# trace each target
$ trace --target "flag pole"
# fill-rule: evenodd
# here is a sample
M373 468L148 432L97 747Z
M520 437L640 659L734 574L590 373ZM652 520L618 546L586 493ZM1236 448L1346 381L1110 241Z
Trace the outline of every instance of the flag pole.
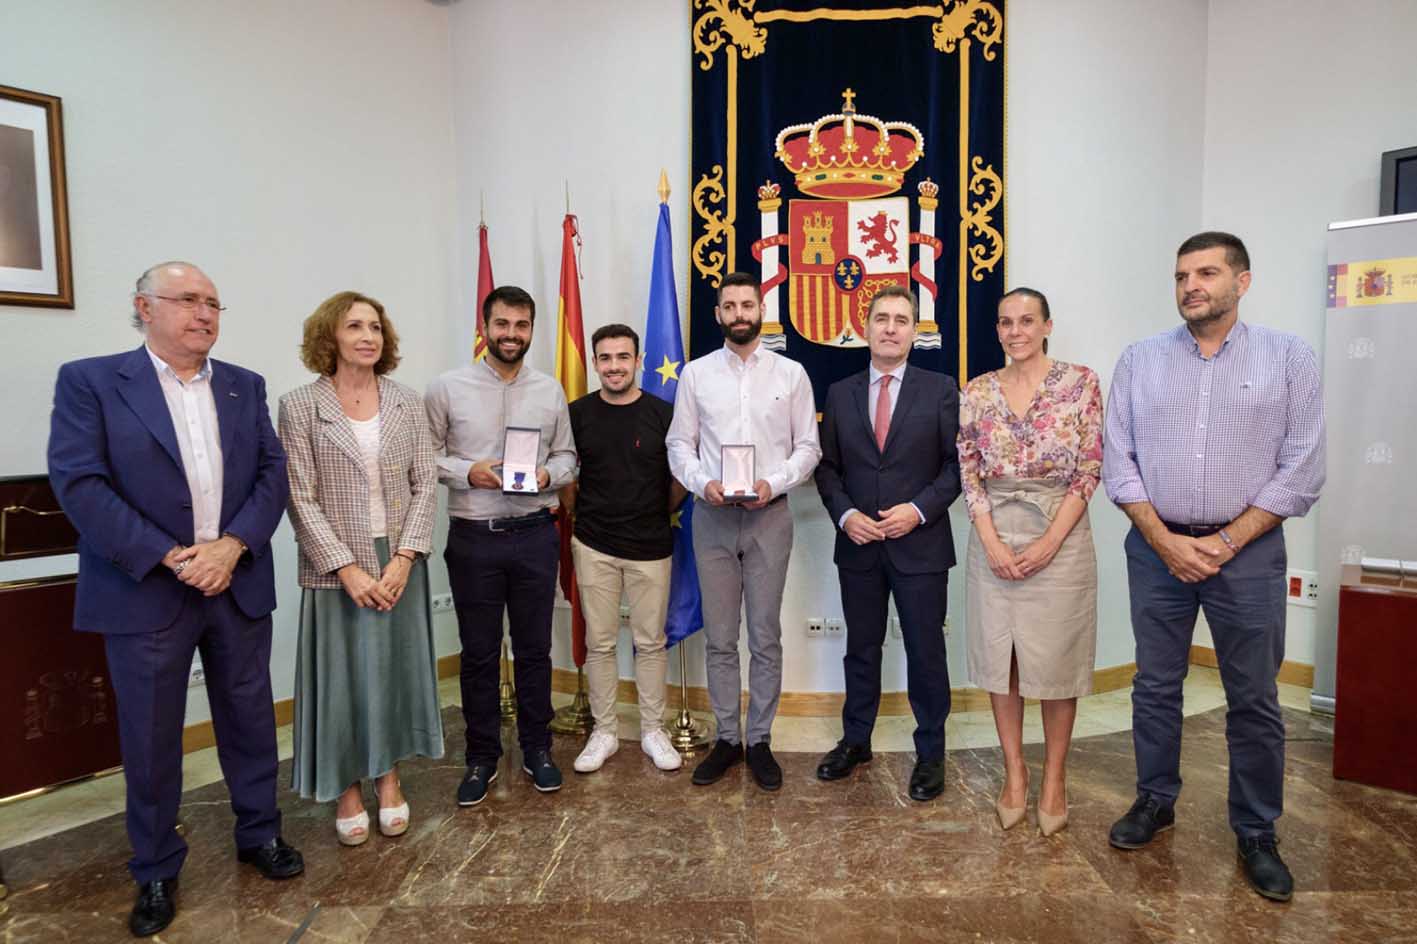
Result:
M681 640L678 646L680 683L680 707L667 731L672 746L685 758L691 757L708 746L711 739L700 727L689 711L687 676L687 663L684 644L687 640Z
M594 728L594 717L590 706L583 666L577 665L576 690L571 703L555 711L553 718L548 727L551 733L565 735L588 735ZM572 528L572 519L563 500L560 509L560 525L564 528ZM569 180L565 179L566 216L570 217Z
M671 744L683 757L691 757L708 746L711 740L690 713L687 679L687 663L684 640L680 640L678 648L680 683L680 706L667 730ZM671 192L666 170L662 168L657 188L660 205L667 205ZM694 500L690 496L687 501Z
M501 673L501 681L499 687L499 696L500 714L503 721L514 721L517 716L517 705L511 663L508 655L507 644L505 639L502 644Z

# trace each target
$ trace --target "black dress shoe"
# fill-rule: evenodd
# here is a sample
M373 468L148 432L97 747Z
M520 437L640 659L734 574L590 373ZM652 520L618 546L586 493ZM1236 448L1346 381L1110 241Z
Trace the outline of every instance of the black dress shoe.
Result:
M522 770L532 779L535 789L541 792L554 792L560 790L564 781L561 772L553 761L548 750L536 750L525 753Z
M1116 848L1126 850L1139 849L1151 842L1156 833L1172 828L1175 821L1174 810L1149 794L1143 793L1136 800L1127 813L1112 826L1109 835L1109 843Z
M1275 901L1286 902L1292 899L1293 881L1291 873L1277 852L1277 839L1270 837L1241 838L1238 843L1238 853L1242 861L1244 873L1251 887L1261 896Z
M933 761L917 760L914 766L909 783L909 796L914 800L924 802L938 797L944 790L944 763L942 759Z
M138 895L130 915L129 925L131 933L136 937L147 937L158 933L166 928L176 915L175 896L177 885L176 878L151 881L140 885Z
M769 791L779 790L782 784L782 770L772 754L768 742L764 741L748 747L746 756L748 765L754 779L760 788Z
M469 765L457 790L457 802L460 807L470 807L481 803L486 797L489 787L497 778L497 768L495 764L475 764Z
M816 770L817 778L824 781L833 781L847 777L857 765L869 763L872 759L872 753L869 745L852 744L842 740L825 755Z
M743 760L743 750L741 746L719 739L705 759L697 765L692 776L692 783L696 785L710 785L721 779L729 769Z
M258 846L238 849L238 858L240 862L254 865L266 878L276 880L292 878L304 872L303 859L299 851L285 842L281 837L277 836Z

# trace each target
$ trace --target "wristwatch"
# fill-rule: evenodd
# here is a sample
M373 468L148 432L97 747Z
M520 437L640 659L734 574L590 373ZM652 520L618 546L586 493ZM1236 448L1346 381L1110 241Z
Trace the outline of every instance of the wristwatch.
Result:
M1223 528L1216 532L1224 544L1231 550L1232 554L1238 554L1240 549L1234 542L1226 530Z
M240 548L241 554L248 553L249 549L245 542L241 538L230 532L223 532L222 537L230 538L237 543Z

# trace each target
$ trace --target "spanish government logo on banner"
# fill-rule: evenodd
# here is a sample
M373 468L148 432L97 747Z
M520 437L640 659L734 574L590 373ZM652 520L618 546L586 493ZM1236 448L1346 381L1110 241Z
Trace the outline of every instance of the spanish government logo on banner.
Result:
M1361 261L1328 266L1327 308L1339 308L1417 302L1417 256L1381 260Z
M911 234L909 199L889 196L901 188L906 174L924 153L922 135L913 125L858 113L853 102L857 94L849 88L842 93L843 111L782 129L775 140L776 156L794 176L797 189L812 198L789 201L787 235L777 233L781 188L771 182L758 189L763 238L753 245L754 256L763 266L764 344L779 351L784 348L778 287L788 282L787 312L794 328L806 341L832 347L865 347L865 318L873 295L889 285L909 288L913 274L921 285L921 321L915 347L922 349L940 348L939 328L934 319L936 286L933 280L934 262L943 247L933 233L938 187L928 179L919 185L922 233ZM920 244L920 263L910 268L910 245ZM785 243L787 250L785 260L777 251Z

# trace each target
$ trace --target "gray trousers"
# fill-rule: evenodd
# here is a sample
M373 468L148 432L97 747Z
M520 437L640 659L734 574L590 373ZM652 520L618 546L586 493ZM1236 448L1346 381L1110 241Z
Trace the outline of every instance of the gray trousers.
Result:
M768 743L781 692L782 662L780 610L793 538L793 520L785 498L753 512L737 506L714 506L698 501L694 507L693 538L705 626L708 691L717 724L717 737L732 744L741 744L741 675L738 644L741 612L746 607L747 639L750 656L747 744Z

